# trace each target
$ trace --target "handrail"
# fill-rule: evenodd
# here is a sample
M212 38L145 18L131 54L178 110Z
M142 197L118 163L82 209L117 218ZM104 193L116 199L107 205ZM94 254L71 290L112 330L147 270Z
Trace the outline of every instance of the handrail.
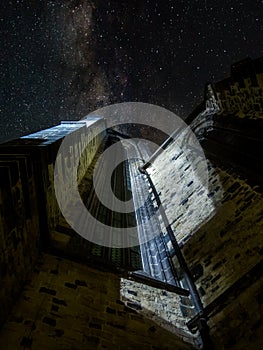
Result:
M167 233L170 239L180 266L182 268L185 279L189 288L189 293L192 299L197 313L196 317L198 322L197 321L197 325L203 344L203 350L212 350L213 348L211 340L209 333L209 328L207 324L207 319L204 313L204 308L200 297L194 282L192 275L186 262L184 258L178 243L175 237L172 229L170 225L164 209L162 207L160 198L154 185L148 173L144 167L140 167L139 171L146 175L150 185L156 201L167 231Z

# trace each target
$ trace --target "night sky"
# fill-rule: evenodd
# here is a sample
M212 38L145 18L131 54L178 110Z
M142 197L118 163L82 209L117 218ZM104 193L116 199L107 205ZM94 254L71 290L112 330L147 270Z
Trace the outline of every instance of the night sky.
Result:
M15 137L53 125L64 119L78 119L99 107L112 103L126 101L139 101L157 104L165 107L185 118L202 99L205 84L223 79L229 75L231 64L247 57L255 58L263 55L262 43L263 33L263 0L238 0L218 1L214 0L142 1L91 1L87 0L47 1L8 1L4 0L1 5L2 9L1 77L2 90L1 99L1 141Z

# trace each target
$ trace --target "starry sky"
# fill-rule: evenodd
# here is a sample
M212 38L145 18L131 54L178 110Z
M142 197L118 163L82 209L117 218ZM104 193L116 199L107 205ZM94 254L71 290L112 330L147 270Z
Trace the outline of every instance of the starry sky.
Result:
M73 0L58 1L28 0L4 0L2 4L1 72L2 84L0 125L1 129L0 142L56 124L61 120L78 119L99 107L112 103L127 101L139 101L153 103L167 108L184 118L202 101L205 83L224 79L229 75L231 64L247 57L255 58L263 55L263 0L257 0L216 0L168 0L164 1L138 0L131 1Z

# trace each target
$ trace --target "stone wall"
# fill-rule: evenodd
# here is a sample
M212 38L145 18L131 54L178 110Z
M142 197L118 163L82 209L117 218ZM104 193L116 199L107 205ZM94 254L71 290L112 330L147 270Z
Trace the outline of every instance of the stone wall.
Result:
M226 349L243 350L257 350L261 348L262 344L263 325L262 322L262 287L263 279L257 276L256 277L251 285L249 280L246 290L240 290L237 285L236 291L231 296L227 302L225 301L221 303L221 307L214 312L209 322L210 332L214 342L216 350ZM247 280L250 276L246 276Z
M257 118L263 114L263 81L262 62L262 58L258 59L253 61L249 59L238 63L232 66L231 77L223 81L214 84L217 100L220 110L220 114L229 113L235 114L237 113L240 118Z
M208 180L206 188L203 182L198 181L200 173L193 170L198 169L181 148L174 141L154 162L148 170L164 207L168 220L181 247L184 256L193 276L204 306L210 321L212 337L215 342L216 349L246 349L245 344L256 342L251 348L256 348L260 338L252 340L253 330L262 326L262 321L257 311L254 318L250 310L259 310L261 306L260 296L260 286L253 278L254 274L260 277L260 262L262 258L263 206L263 199L258 187L253 187L248 184L245 179L227 167L217 166L207 160L208 166L207 170ZM238 324L238 330L232 338L233 324ZM223 340L219 342L221 331L224 335ZM228 328L227 323L232 323ZM231 302L234 297L235 303Z
M13 302L17 297L25 281L27 275L34 264L38 253L40 237L39 216L36 191L35 172L31 158L27 155L16 155L0 155L0 176L1 180L0 185L0 282L0 325L3 323Z
M97 150L104 135L100 134L93 139L95 129L89 132L84 122L67 123L54 127L2 145L0 149L0 170L1 178L0 191L0 279L1 283L0 314L0 326L4 321L10 308L26 280L26 276L33 268L40 249L46 248L49 243L49 233L60 223L61 214L57 204L54 188L54 164L58 148L62 138L69 133L76 135L69 139L76 142L72 144L69 150L69 155L61 160L62 166L70 173L76 165L75 158L81 149L85 149L78 168L78 178L83 177ZM98 131L102 126L98 123L95 127Z
M80 183L93 159L102 141L105 136L105 132L99 132L104 130L104 122L100 121L91 127L86 129L85 123L79 122L74 123L70 122L74 125L80 125L80 128L73 132L68 139L68 151L64 152L60 152L60 151L51 158L46 166L47 167L46 192L47 216L48 216L49 230L53 230L63 221L60 209L59 209L55 193L54 184L54 176L55 160L57 163L57 175L64 184L68 177L75 171L77 171L77 183ZM71 201L71 195L70 188L67 187L62 193L64 202ZM64 128L68 123L64 122ZM80 159L78 165L76 159Z
M242 179L238 178L238 175L227 170L223 170L218 167L215 169L216 173L211 179L211 183L215 179L223 188L224 193L219 207L214 216L204 225L200 227L198 231L183 247L183 252L188 263L196 273L196 285L202 289L203 301L205 305L209 304L227 288L233 284L241 277L250 271L261 259L262 252L263 206L263 201L262 194L258 193L256 188L252 188Z
M154 321L162 327L172 333L182 337L190 343L196 344L198 341L197 337L190 333L190 332L186 325L188 319L182 315L181 308L183 298L174 293L154 288L147 285L123 278L121 280L121 298L128 307L130 305L134 308L142 315Z
M120 299L120 279L116 275L97 271L86 266L53 256L44 255L37 265L28 283L12 313L0 334L0 348L10 349L29 348L33 350L43 349L47 350L62 349L78 350L85 349L132 349L136 348L144 350L171 349L185 350L193 348L184 337L173 334L163 329L155 323L138 314L133 304L126 306Z
M262 58L255 61L245 61L232 66L231 78L207 87L209 94L203 104L203 110L198 110L196 116L192 115L189 121L204 150L203 167L196 152L188 152L184 142L186 137L177 138L154 162L148 170L165 210L169 222L193 276L204 306L204 315L208 317L215 349L256 349L260 347L260 332L263 326L260 311L262 307L261 297L262 273L262 233L263 229L262 160L258 150L262 148L262 118L263 114L262 95ZM189 327L196 325L195 318L189 322ZM216 104L210 105L211 95ZM207 170L204 165L207 157Z
M152 165L147 170L152 180L166 214L168 221L172 228L179 244L183 244L186 241L209 219L213 216L219 203L223 195L222 186L219 180L219 176L212 167L207 165L207 160L204 153L199 154L202 149L200 145L194 152L189 142L188 145L185 135L181 134L155 159ZM165 226L163 228L165 232Z

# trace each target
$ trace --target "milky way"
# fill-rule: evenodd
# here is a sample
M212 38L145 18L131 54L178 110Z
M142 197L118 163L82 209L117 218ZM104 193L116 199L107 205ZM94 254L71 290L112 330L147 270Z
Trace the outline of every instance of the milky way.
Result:
M3 29L1 56L1 79L3 90L1 97L1 141L58 123L61 119L78 119L96 108L110 103L126 101L142 101L161 105L177 113L185 118L202 99L204 86L208 82L218 81L229 75L231 64L249 56L253 58L262 56L263 12L263 5L261 0L239 1L192 0L178 1L99 1L70 0L66 1L4 1L1 21Z

